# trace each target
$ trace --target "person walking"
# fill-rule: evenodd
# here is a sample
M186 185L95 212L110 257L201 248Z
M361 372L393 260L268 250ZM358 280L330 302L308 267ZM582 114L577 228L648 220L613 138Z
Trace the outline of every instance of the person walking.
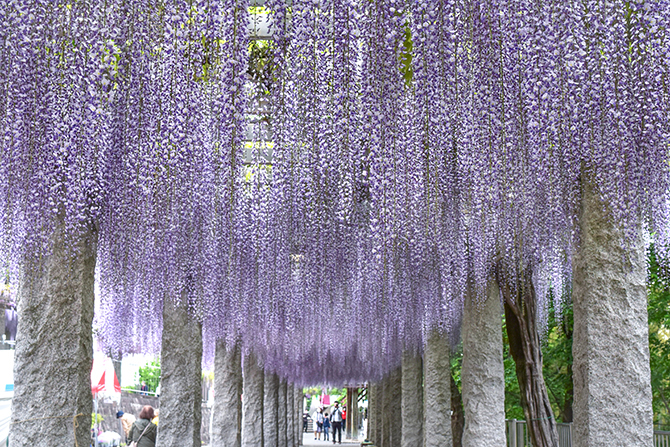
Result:
M130 442L137 442L137 447L155 447L157 431L157 426L150 421L154 418L154 408L146 404L142 409L136 422L132 424L128 438Z
M322 409L318 409L316 415L315 436L315 440L321 440L321 434L323 430L323 424L324 418L323 414Z
M341 445L342 433L342 428L343 414L341 408L339 408L339 402L335 401L333 410L331 416L332 433L333 437L332 439L334 445L337 441Z
M117 419L120 419L127 444L130 444L129 440L129 433L131 428L133 424L136 420L135 416L129 413L125 413L122 411L118 411L116 415Z
M325 413L324 416L323 431L324 429L324 441L328 441L329 439L329 431L331 426L330 419L328 413Z

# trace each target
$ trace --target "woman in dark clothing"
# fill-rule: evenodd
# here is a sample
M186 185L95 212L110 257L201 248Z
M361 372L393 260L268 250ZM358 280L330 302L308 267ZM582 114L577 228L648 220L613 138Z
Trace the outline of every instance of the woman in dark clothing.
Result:
M148 405L143 407L136 422L132 424L128 437L130 442L137 441L137 447L155 447L156 436L157 432L157 426L151 422L154 416L154 408Z

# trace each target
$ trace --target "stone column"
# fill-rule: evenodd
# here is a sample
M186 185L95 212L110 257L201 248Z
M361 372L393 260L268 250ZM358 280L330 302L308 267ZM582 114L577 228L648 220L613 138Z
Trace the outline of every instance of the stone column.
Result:
M287 447L287 410L286 412L287 404L287 384L285 379L281 379L279 383L278 394L278 447Z
M220 340L216 342L214 384L214 403L212 421L212 447L241 447L241 439L242 405L241 398L243 387L243 383L240 346L238 342L228 348L224 341Z
M287 443L288 447L296 447L297 445L295 436L294 423L294 399L293 399L295 388L293 384L287 384L286 403L286 409L287 419L286 417L287 426L286 430L287 436Z
M263 435L265 447L277 447L279 442L278 439L278 417L279 413L278 408L278 396L279 380L277 374L265 372L264 391L264 431Z
M646 281L647 275L646 250L640 234L633 240L627 239L621 228L609 220L605 206L589 181L583 179L580 219L581 243L574 257L573 268L574 335L573 342L574 400L574 442L576 447L621 446L650 446L653 442L653 418L649 360Z
M383 392L382 421L383 425L382 442L382 447L395 447L401 445L402 431L402 413L401 409L402 403L402 372L400 367L394 370L384 379Z
M160 414L161 428L158 433L156 445L160 447L201 447L202 381L202 326L189 312L186 306L188 299L187 293L183 293L181 303L177 306L169 296L163 304L163 321L161 359L161 381Z
M375 429L375 423L373 419L373 414L375 410L376 402L376 388L374 384L368 382L367 389L367 429L365 438L370 441L374 444L375 442L373 434Z
M258 447L263 446L264 419L263 414L264 408L263 404L264 390L264 372L258 363L256 357L252 352L244 357L243 368L243 400L242 447Z
M446 416L451 414L451 391L450 387L451 381L450 346L446 336L436 331L429 336L424 352L424 410L423 414L424 428L424 447L432 447L453 446L450 418Z
M346 426L347 438L349 439L358 440L358 425L359 421L358 400L358 388L347 388L347 419Z
M382 381L373 385L374 389L374 413L372 414L374 431L373 434L374 442L376 446L381 446L383 442L383 426L384 422L382 417L384 401L384 379Z
M400 446L404 447L414 447L423 445L423 381L422 360L420 355L416 352L404 351L402 358L401 401L402 433ZM443 422L445 417L443 413ZM433 408L429 411L433 412Z
M462 333L463 341L462 389L465 418L465 423L462 447L498 447L506 445L505 413L504 408L504 370L502 352L502 314L499 290L495 281L490 281L487 292L487 296L480 300L471 295L467 296L464 309Z
M38 259L29 258L25 260L18 292L18 311L20 318L16 343L14 374L15 389L12 404L9 445L18 447L75 445L75 439L80 446L89 445L92 402L90 375L92 364L92 324L94 308L94 274L96 262L97 232L91 231L76 238L71 234L70 248L66 247L64 225L62 221L56 224L52 236L53 249L51 253Z
M296 445L298 446L303 445L302 426L303 392L302 386L294 386L294 429L296 436Z

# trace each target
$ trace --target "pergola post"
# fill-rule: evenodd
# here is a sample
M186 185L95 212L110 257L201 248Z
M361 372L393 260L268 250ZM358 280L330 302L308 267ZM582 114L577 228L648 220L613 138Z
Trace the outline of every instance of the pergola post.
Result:
M383 382L384 383L382 415L383 426L382 439L382 447L395 447L401 445L402 431L402 414L401 410L402 400L402 371L400 366L391 372L390 372Z
M451 419L445 421L447 415L451 415L451 379L450 348L447 336L435 330L428 338L424 351L424 385L424 402L423 421L424 447L432 447L451 446L453 442L452 438Z
M10 440L11 446L86 445L90 444L90 426L92 407L90 376L92 361L92 325L94 309L94 276L96 261L97 232L90 231L77 238L75 247L67 249L64 224L61 219L56 225L52 235L53 247L51 253L38 259L26 258L18 291L18 312L21 318L16 343L14 374L15 391L12 401Z
M264 392L264 372L262 367L258 363L255 355L251 352L245 356L243 364L243 410L242 447L258 447L263 446L263 439L264 423L263 412L264 408L263 404Z
M265 447L277 447L279 442L278 439L278 396L279 380L277 374L265 372L263 412L264 428L263 438Z
M290 447L297 447L296 433L294 429L294 410L295 406L294 397L295 386L291 383L287 385L286 402L286 419L287 425L286 429L287 437L287 445Z
M156 445L160 447L201 447L202 383L202 325L190 313L185 304L188 300L187 292L183 292L180 304L175 303L170 296L163 303L163 323L161 357L161 383L160 410L161 429L158 433Z
M573 341L574 401L574 442L576 447L591 447L617 445L626 446L650 446L653 442L653 419L648 338L647 297L647 259L640 225L634 238L626 238L625 230L614 223L592 183L583 177L580 219L581 241L574 258L573 269L574 335Z
M502 315L499 289L496 281L489 281L486 296L479 303L472 294L466 297L464 309L462 333L463 342L462 388L465 424L462 442L463 447L498 447L506 445L504 397L504 376L502 336Z
M243 382L241 358L241 352L239 342L228 347L223 340L216 341L214 385L214 405L212 419L212 447L241 447L241 439L242 407L241 397L243 389Z
M278 447L287 447L287 399L287 384L285 379L281 379L279 383L278 394L278 443Z
M402 430L400 447L413 447L423 445L423 381L422 360L420 355L416 352L406 351L403 352L402 360L401 403Z

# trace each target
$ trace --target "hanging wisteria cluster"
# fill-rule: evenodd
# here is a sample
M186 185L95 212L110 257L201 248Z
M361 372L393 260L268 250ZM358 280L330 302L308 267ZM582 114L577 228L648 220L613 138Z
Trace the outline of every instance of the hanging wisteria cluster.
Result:
M159 350L163 306L173 302L188 307L203 324L206 360L210 364L215 340L240 341L246 352L253 350L269 369L298 382L353 381L376 378L399 364L403 349L420 349L434 330L457 338L464 298L477 296L495 270L512 279L522 276L533 279L542 308L569 288L572 255L579 242L578 223L582 182L594 182L611 216L633 239L639 231L652 231L662 246L668 236L668 84L670 3L665 1L403 0L266 0L129 0L11 1L0 5L0 117L3 133L0 152L0 256L14 278L26 258L49 253L55 225L64 225L68 239L95 228L102 304L96 323L104 345L127 352ZM254 21L270 22L271 39L259 41L251 30Z

